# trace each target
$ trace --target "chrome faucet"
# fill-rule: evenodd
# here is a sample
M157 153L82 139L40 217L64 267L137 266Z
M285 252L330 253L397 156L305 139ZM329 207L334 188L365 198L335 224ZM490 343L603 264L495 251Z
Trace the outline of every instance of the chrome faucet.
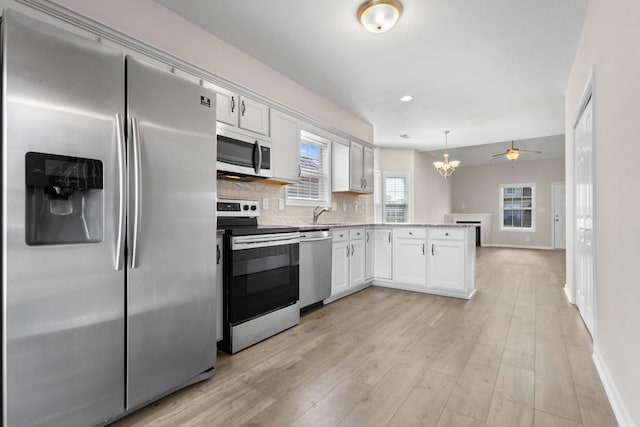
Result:
M328 212L330 209L327 207L316 206L314 209L313 216L313 224L316 225L318 220L318 217L324 212Z

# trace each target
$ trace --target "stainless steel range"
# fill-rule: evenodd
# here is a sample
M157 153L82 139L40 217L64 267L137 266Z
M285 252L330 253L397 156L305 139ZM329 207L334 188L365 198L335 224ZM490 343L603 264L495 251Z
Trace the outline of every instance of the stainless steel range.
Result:
M299 323L299 247L300 235L296 227L258 226L257 219L260 214L258 202L245 200L217 200L218 229L224 229L223 304L223 339L218 344L221 349L230 353L235 353Z

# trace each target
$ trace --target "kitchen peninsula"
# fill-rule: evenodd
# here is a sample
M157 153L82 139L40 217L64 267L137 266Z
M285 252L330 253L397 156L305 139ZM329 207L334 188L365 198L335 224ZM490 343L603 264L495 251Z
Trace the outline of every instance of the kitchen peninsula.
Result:
M475 294L475 225L467 224L369 224L357 225L331 225L333 239L332 254L332 293L325 303L333 301L372 285L466 299L470 299Z

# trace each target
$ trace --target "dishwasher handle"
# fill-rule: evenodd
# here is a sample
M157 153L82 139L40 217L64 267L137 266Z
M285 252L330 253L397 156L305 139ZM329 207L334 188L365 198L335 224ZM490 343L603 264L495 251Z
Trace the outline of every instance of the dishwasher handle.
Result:
M312 238L306 239L308 238L302 238L300 239L300 243L312 242L321 241L325 241L330 240L333 238L330 236L328 237Z

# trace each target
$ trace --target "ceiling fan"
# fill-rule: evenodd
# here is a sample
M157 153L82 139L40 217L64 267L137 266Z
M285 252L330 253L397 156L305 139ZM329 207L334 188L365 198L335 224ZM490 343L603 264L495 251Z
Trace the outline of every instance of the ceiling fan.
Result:
M507 149L504 153L494 154L490 160L490 162L500 157L505 156L507 159L512 161L517 159L520 154L529 153L541 154L541 151L529 150L520 149L514 147L514 141L512 140L511 144L511 148Z

